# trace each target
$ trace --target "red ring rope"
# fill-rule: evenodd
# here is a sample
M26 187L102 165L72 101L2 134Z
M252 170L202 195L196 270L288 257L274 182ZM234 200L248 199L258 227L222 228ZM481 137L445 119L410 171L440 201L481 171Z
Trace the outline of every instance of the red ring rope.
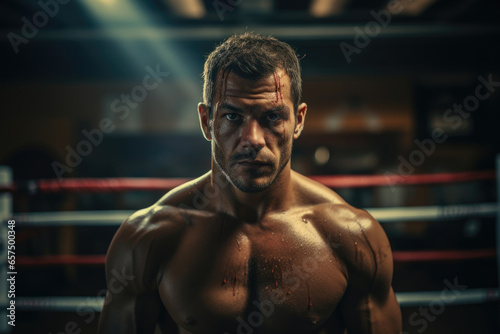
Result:
M496 249L480 249L478 250L471 250L463 251L455 250L433 251L397 251L393 252L393 258L395 262L412 262L435 261L443 261L462 260L475 259L496 258ZM74 264L81 265L101 265L105 263L105 255L49 255L45 256L17 256L16 264L20 266L34 266L57 265L70 265Z
M95 192L148 191L163 191L174 188L190 180L186 178L119 178L85 179L44 180L32 181L27 183L27 190L33 193L38 192ZM437 184L486 180L495 180L495 171L477 171L475 172L424 174L404 176L394 174L382 175L348 175L326 176L310 176L310 178L319 182L331 188L349 188L383 186L389 186L423 184ZM19 183L13 185L0 187L0 192L11 192L19 190L23 188Z
M168 189L172 189L191 180L187 178L173 178L169 179L153 178L112 178L110 179L66 179L61 181L57 180L40 180L38 183L38 190L41 192L58 192L62 191L73 192L101 192L124 191L132 191L136 190L147 191L153 191L155 190L164 191Z
M416 252L408 251L397 251L393 252L393 260L396 262L413 262L436 261L443 261L464 260L473 259L496 258L496 249L480 249L478 250L455 250L433 251L420 251Z
M44 256L18 256L16 259L16 265L23 266L34 266L57 265L70 265L74 264L81 265L101 265L105 263L106 255L46 255Z
M332 176L308 176L311 178L331 188L349 188L364 187L387 186L426 184L434 184L453 183L486 180L492 180L496 179L496 175L495 171L477 171L473 172L449 173L423 174L404 176L395 174L379 175L354 175Z

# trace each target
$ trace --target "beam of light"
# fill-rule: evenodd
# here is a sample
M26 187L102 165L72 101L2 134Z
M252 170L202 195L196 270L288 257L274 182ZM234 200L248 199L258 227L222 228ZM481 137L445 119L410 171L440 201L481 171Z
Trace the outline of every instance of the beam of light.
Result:
M111 39L122 53L119 58L126 56L130 60L128 65L132 73L144 73L146 65L155 68L158 63L161 70L170 73L169 81L174 78L176 87L180 88L183 93L182 98L186 100L183 106L190 105L192 110L196 110L196 104L199 100L201 95L201 86L193 79L201 75L194 71L195 67L191 65L192 61L180 45L166 35L162 40L145 35L138 39L130 39L123 35L122 29L147 29L154 30L158 28L158 17L154 17L138 2L131 0L79 0L84 8L86 8L99 27L102 34ZM175 110L181 119L177 120L182 124L189 124L184 127L191 130L193 115L182 110ZM162 30L169 35L170 28ZM167 89L163 84L157 90ZM162 94L160 91L154 94Z
M132 0L80 0L86 7L104 34L114 40L117 45L130 57L133 66L138 66L141 73L146 65L156 65L154 64L144 64L144 60L152 56L156 56L164 69L183 78L186 74L198 76L198 73L192 73L191 67L188 60L183 57L181 47L166 37L164 41L160 41L151 39L146 35L138 41L142 43L135 43L121 34L121 28L152 29L157 28L157 24L153 22L158 19L152 17L137 3ZM168 35L168 29L166 31Z
M346 4L349 0L313 0L310 5L309 11L312 16L317 17L327 17L343 13Z
M206 9L202 0L164 0L176 15L181 17L195 19L203 18L206 14Z

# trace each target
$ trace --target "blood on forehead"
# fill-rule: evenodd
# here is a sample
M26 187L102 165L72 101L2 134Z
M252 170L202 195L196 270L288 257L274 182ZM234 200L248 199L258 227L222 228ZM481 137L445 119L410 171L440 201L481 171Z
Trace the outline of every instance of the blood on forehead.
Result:
M232 69L227 69L225 70L220 70L217 74L216 80L215 83L216 89L215 87L216 95L214 96L214 100L217 101L215 105L213 104L215 109L218 109L218 105L225 101L226 99L226 87L228 75L230 74L231 70Z
M226 70L220 70L217 75L216 79L215 88L216 93L213 99L217 103L213 103L214 108L217 109L219 105L226 101L227 97L226 93L227 87L227 81L228 77L232 70L227 68ZM275 88L275 93L276 99L274 103L283 102L283 94L282 89L285 85L285 83L282 83L282 72L278 70L274 71L273 73Z
M281 75L279 72L275 71L273 74L276 88L276 103L280 101L283 102L283 98L281 88L282 88L281 81Z

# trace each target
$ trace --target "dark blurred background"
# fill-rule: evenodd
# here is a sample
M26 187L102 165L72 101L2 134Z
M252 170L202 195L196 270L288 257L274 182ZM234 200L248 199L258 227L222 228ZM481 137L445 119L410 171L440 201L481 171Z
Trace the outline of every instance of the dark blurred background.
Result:
M45 178L106 177L196 177L210 169L210 147L199 131L196 106L202 99L202 72L204 60L215 46L234 33L253 32L274 36L293 45L300 57L303 70L303 99L309 105L305 131L295 144L292 168L306 175L377 174L460 172L495 169L495 156L500 152L499 120L500 96L500 1L490 0L318 0L296 1L272 0L59 0L4 0L0 5L0 58L0 165L11 166L15 181ZM415 221L385 227L394 250L495 248L494 219L477 218L435 223ZM479 203L497 201L494 181L441 186L380 187L365 189L338 189L348 202L360 207L412 206ZM473 288L498 286L495 259L426 264L396 264L393 284L396 291L443 290L443 280L458 277L459 282ZM105 254L116 227L62 227L18 228L18 255L67 254ZM20 268L17 285L21 296L95 296L105 285L103 266ZM14 195L14 211L133 210L151 205L163 194L156 192L132 192L115 194ZM499 333L499 302L449 307L427 326L426 333ZM97 318L88 323L76 313L18 312L15 333L60 333L70 318L78 323L83 334L96 332ZM169 74L158 78L159 86L145 91L142 78L155 69ZM403 329L409 333L418 333L408 317L419 308L404 308ZM73 167L67 164L68 151L88 151ZM94 135L91 147L82 147L83 140L89 142L88 132ZM422 141L433 148L429 152L421 148ZM435 140L435 133L441 130L441 141ZM460 113L455 105L464 105Z

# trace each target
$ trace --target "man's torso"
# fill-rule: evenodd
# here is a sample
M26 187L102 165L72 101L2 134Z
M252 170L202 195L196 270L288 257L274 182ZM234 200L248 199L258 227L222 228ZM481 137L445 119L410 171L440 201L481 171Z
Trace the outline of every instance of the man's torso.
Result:
M258 221L246 222L224 213L205 210L189 209L190 196L182 197L181 206L176 198L177 205L157 209L155 235L147 257L156 259L146 267L146 271L154 271L159 294L165 309L178 326L181 333L315 333L328 326L328 333L343 333L343 326L338 306L347 287L348 273L346 266L346 254L354 253L349 245L355 244L357 226L349 226L355 210L347 205L337 196L332 195L324 201L326 194L312 194L323 188L309 189L311 195L302 204L283 212L271 212ZM164 230L168 230L170 244L166 245L161 236ZM176 237L171 239L173 229ZM359 253L364 257L364 250Z

